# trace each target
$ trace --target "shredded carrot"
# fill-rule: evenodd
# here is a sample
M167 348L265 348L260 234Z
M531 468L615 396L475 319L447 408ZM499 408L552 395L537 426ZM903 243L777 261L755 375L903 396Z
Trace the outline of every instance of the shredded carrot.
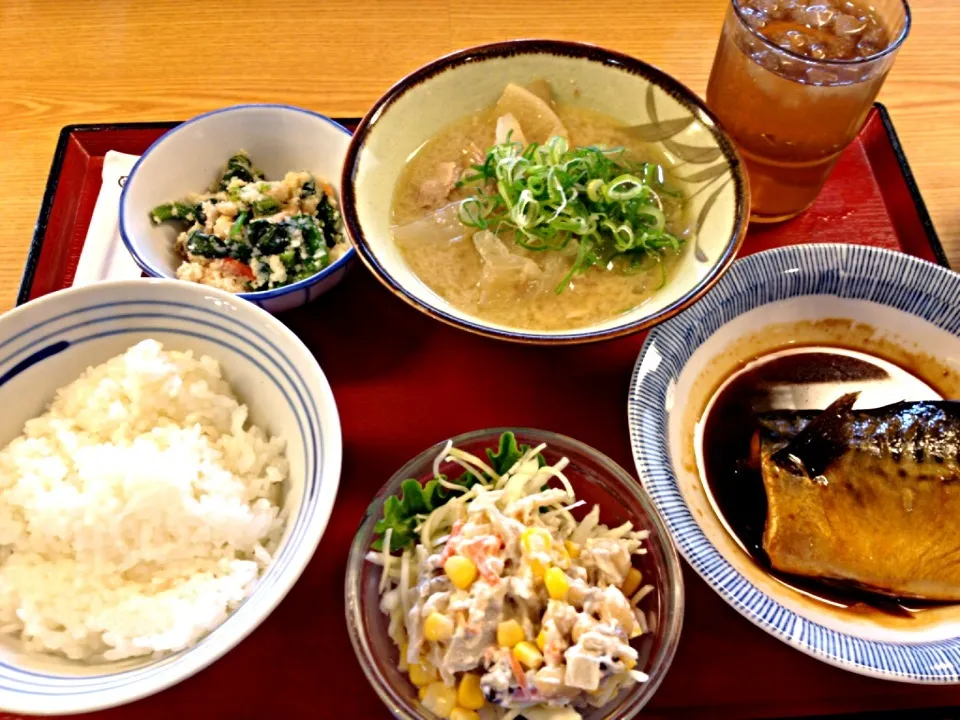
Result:
M252 280L256 277L255 276L250 266L247 264L233 258L225 258L223 261L223 268L226 273L233 275L243 277Z
M500 582L501 578L498 574L491 570L488 565L484 564L477 567L482 579L490 585L495 587Z
M528 686L527 683L526 675L520 663L511 651L510 656L511 667L517 681L522 690L526 691Z
M549 664L558 664L562 662L563 657L560 649L553 644L548 642L544 648L543 653Z
M461 533L464 523L462 520L457 520L452 527L443 552L441 555L441 561L445 561L451 557L456 553L458 544L456 541Z
M497 537L490 536L464 541L460 546L460 552L477 566L479 574L489 585L496 585L501 579L499 575L490 568L489 559L498 552L501 546L501 540Z
M460 547L460 552L474 562L478 566L485 560L498 551L501 543L496 538L490 537L485 537L477 540L469 540L462 543Z

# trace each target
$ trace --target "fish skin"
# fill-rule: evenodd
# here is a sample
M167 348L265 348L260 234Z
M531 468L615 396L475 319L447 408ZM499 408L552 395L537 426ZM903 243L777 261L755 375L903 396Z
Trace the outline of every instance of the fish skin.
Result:
M942 601L960 601L960 402L946 401L900 403L870 410L853 410L850 396L845 396L821 413L808 411L768 413L760 419L761 474L769 506L762 543L774 570L856 587L889 596Z

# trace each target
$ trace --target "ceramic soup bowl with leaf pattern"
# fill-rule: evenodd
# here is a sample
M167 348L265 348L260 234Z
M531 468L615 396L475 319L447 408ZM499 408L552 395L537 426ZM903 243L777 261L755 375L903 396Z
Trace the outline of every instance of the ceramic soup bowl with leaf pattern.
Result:
M547 40L519 40L465 49L439 59L413 72L390 89L361 121L349 148L343 174L343 212L347 229L364 262L393 293L434 318L480 334L520 342L550 344L586 342L624 335L667 319L698 299L718 280L733 259L745 235L749 216L749 189L746 174L734 146L705 105L692 91L661 71L634 58L591 45ZM583 107L615 119L668 163L674 186L684 195L686 232L683 251L666 285L625 313L585 327L549 331L531 330L485 320L454 306L421 281L406 262L391 234L391 210L395 190L410 156L451 123L494 105L508 83L524 85L546 79L557 103Z

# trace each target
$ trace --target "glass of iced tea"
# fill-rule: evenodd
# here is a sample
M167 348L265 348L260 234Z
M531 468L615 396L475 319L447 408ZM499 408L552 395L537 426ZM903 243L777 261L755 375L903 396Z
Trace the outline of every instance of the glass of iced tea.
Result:
M856 137L910 27L910 10L905 0L818 0L730 0L707 91L707 101L737 145L747 167L751 185L752 221L775 222L794 217L812 204L842 151Z

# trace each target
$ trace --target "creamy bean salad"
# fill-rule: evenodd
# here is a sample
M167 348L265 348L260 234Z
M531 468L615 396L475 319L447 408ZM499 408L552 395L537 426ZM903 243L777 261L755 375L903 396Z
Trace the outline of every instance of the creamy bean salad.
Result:
M601 523L597 505L578 522L571 513L582 505L564 472L569 459L547 465L539 447L518 446L513 433L504 433L496 450L488 450L486 461L449 444L435 457L433 479L423 485L414 479L403 482L401 497L388 498L368 560L384 567L380 582L381 610L389 616L389 635L400 651L399 665L418 689L423 706L440 717L461 720L527 718L531 720L580 718L580 712L608 704L623 688L648 679L637 667L639 653L630 643L649 630L640 604L653 589L632 562L643 554L648 532L635 530L630 522L611 528ZM465 469L462 477L451 481L439 473L443 462L453 462Z

